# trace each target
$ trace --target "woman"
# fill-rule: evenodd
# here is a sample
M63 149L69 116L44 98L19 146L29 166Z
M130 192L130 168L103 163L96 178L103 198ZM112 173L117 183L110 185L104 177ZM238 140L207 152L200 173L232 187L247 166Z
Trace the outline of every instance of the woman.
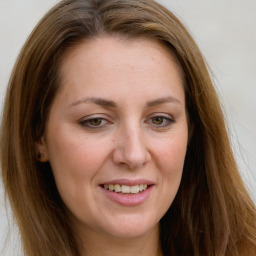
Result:
M255 208L242 183L231 149L220 105L202 55L192 38L177 18L163 7L151 0L67 0L61 2L48 13L37 26L24 46L14 68L10 81L6 98L1 133L1 148L2 172L4 185L19 227L26 255L181 255L254 255L256 250L256 215Z

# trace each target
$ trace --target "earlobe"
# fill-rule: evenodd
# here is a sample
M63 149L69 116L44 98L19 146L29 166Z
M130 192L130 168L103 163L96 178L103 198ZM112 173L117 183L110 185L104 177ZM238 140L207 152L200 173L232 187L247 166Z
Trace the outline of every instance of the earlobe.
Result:
M49 160L48 157L48 152L44 137L42 136L35 144L36 155L37 161L42 162L47 162Z

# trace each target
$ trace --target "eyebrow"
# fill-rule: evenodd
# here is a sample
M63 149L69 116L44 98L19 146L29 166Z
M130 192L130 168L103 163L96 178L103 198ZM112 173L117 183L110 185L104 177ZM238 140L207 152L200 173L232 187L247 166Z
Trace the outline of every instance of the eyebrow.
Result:
M101 98L90 97L88 98L83 98L76 101L70 104L70 107L73 107L83 103L92 103L96 104L100 106L107 107L116 108L117 106L117 105L114 101ZM146 107L154 107L154 106L166 103L170 103L181 104L181 103L177 98L170 96L166 97L164 97L153 100L146 103Z
M167 103L173 103L181 105L179 104L181 104L180 100L179 100L176 98L172 96L168 96L166 97L158 98L158 99L150 101L146 103L146 107L151 107L162 104Z
M101 106L110 107L114 108L117 107L116 103L110 100L108 100L101 98L89 97L91 98L83 98L70 104L70 107L76 106L82 103L93 103Z

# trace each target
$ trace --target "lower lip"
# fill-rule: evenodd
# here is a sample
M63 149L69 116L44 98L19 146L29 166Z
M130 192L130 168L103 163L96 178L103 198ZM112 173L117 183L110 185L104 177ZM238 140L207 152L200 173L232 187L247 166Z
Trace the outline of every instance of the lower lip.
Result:
M153 185L152 185L145 190L136 194L125 194L119 193L104 189L103 187L100 187L106 196L106 197L115 202L123 206L136 206L141 204L147 200L151 193L153 188Z

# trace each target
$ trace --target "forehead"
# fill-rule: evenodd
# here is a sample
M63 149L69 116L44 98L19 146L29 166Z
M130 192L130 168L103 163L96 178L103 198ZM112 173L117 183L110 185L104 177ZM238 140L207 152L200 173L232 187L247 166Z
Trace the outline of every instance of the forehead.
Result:
M83 57L87 57L87 63L90 65L97 61L100 57L103 65L102 59L104 58L109 64L120 65L124 59L133 59L137 62L140 60L144 60L144 65L146 61L148 64L156 62L159 64L164 65L163 59L167 60L167 62L171 61L176 64L176 67L179 71L181 76L183 76L183 71L176 57L171 50L167 45L167 43L153 38L149 38L143 36L135 38L130 38L119 35L110 36L106 35L82 40L67 49L61 59L61 75L65 74L65 63L69 62L80 56L83 50ZM121 57L119 59L115 59L113 54L114 52L117 57ZM116 55L120 54L120 56ZM97 65L100 63L96 63Z
M92 89L102 96L107 92L118 96L119 89L130 91L135 89L139 92L150 92L159 88L164 84L168 88L167 83L174 89L175 85L182 87L182 73L177 62L165 44L153 39L144 38L128 39L117 37L109 37L105 36L83 41L66 52L62 59L60 70L61 86L63 90L72 88L72 93L83 86L89 94Z

